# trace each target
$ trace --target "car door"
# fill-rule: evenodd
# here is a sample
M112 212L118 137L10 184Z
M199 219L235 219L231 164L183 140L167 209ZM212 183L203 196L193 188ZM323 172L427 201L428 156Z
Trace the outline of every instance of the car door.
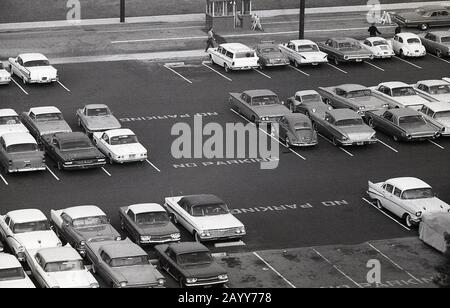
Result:
M45 266L44 261L39 254L34 255L34 260L28 261L27 264L29 265L30 269L32 272L34 277L37 281L40 286L44 288L48 287L46 280L44 276L44 272L42 267Z
M333 135L331 131L330 130L330 126L334 119L328 114L326 114L324 120L321 119L316 122L317 124L317 126L316 126L319 133L330 139L331 138L333 138Z
M125 224L125 230L131 235L133 239L139 239L140 236L137 231L134 225L136 222L136 216L133 211L129 210L128 210L125 216L126 216L124 220Z
M253 113L250 107L251 101L251 97L248 95L244 93L242 93L240 99L240 110L243 115L248 119L251 119L251 117Z
M223 67L225 62L224 58L223 53L225 49L223 47L219 47L215 53L217 61L215 62L218 64Z
M394 136L398 136L399 134L399 130L396 125L394 116L391 112L387 111L380 117L380 123L378 127L380 130L389 135Z
M394 186L394 188L391 201L392 203L392 210L391 210L396 216L401 218L407 209L403 207L401 196L402 192L400 189Z
M383 196L382 199L382 206L391 212L393 212L394 203L392 201L394 186L389 184L384 184L382 187L382 192L381 192Z
M97 262L95 264L96 268L97 267L96 271L105 281L110 286L115 283L115 280L113 276L112 271L109 265L111 261L111 259L104 251L100 251L100 258L96 258Z
M9 228L9 224L10 220L9 216L5 216L4 218L0 219L0 239L7 241L8 237L9 236L13 234Z
M366 39L367 40L364 40L363 44L366 48L367 49L371 52L373 53L375 52L374 47L373 47L371 42L370 41Z
M289 124L285 117L283 117L280 119L279 126L279 138L284 141L286 140L286 137L289 130Z
M4 166L5 170L8 168L8 161L9 161L7 152L6 151L6 146L4 141L2 137L0 137L0 167ZM1 167L0 169L1 171Z
M110 139L107 133L103 133L100 139L99 138L99 143L98 145L101 151L107 155L111 153L110 144Z
M50 144L46 144L47 151L46 152L56 163L60 162L61 164L62 160L56 151L60 149L60 145L58 140L56 138L52 138L50 142Z
M72 245L75 244L75 240L72 236L70 230L70 229L72 225L72 219L66 213L62 213L61 216L62 221L61 228L60 232L62 237L68 242Z
M399 47L399 36L397 35L395 35L392 41L392 47L395 53L398 53L400 48Z

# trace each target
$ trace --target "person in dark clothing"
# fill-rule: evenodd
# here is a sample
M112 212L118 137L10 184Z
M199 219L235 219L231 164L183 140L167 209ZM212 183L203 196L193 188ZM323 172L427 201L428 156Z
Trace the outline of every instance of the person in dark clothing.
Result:
M210 47L212 48L216 47L214 45L215 40L214 35L213 28L211 27L208 32L207 47L206 45L205 52L207 52Z
M377 28L374 23L369 27L368 32L369 32L371 37L374 37L378 35L376 34L381 34L381 33Z
M395 29L395 35L396 35L402 32L402 29L400 25L398 23L397 26Z

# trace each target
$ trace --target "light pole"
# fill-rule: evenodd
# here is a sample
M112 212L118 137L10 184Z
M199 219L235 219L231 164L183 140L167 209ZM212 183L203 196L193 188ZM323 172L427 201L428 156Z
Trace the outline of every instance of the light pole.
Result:
M299 20L299 39L304 39L305 25L305 1L307 0L298 0L300 1Z
M120 22L123 23L125 22L125 0L120 0Z

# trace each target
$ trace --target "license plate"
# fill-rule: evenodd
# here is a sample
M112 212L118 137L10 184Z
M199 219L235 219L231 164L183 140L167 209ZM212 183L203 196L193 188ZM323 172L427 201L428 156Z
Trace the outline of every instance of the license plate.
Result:
M362 62L362 59L356 59L356 62Z
M135 158L137 156L135 154L131 154L130 156L129 154L129 158Z

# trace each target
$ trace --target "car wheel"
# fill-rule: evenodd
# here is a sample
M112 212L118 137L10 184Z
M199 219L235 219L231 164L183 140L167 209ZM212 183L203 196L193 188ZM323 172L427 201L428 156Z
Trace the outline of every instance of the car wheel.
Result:
M330 99L326 98L323 100L324 103L331 106L331 103Z
M442 51L439 49L437 49L436 52L436 56L440 58L444 57L443 56Z
M339 65L340 63L339 59L336 57L334 59L334 63L335 65Z
M224 69L226 73L229 73L230 70L227 64L224 64Z
M178 224L179 223L175 214L173 214L172 217L174 224Z
M57 169L60 171L64 170L63 169L62 164L59 162L57 162Z
M289 137L286 137L285 142L285 146L288 148L290 148L290 142Z
M373 118L369 118L368 120L368 124L371 128L375 128L375 124Z
M375 202L376 207L380 210L384 209L383 208L381 201L377 199Z
M186 288L186 286L184 282L184 279L181 277L180 276L178 280L179 282L179 287L182 288Z
M405 214L404 217L405 225L410 228L413 227L413 222L411 216L409 214Z
M251 122L256 124L256 117L254 116L251 117Z
M405 56L403 51L402 48L399 52L400 59L401 58L405 58Z
M125 224L123 218L120 218L120 226L121 230L125 230Z
M26 85L27 83L26 78L24 77L22 77L23 84Z
M339 143L336 138L333 138L332 141L335 146L339 146Z
M114 162L112 157L110 153L108 156L108 163L112 165Z
M297 68L301 67L300 66L298 62L297 61L296 59L294 62L294 66Z
M399 140L398 136L394 135L393 138L394 141L396 142L400 141Z
M429 25L424 23L425 24L420 24L419 27L420 30L424 31L428 29Z

